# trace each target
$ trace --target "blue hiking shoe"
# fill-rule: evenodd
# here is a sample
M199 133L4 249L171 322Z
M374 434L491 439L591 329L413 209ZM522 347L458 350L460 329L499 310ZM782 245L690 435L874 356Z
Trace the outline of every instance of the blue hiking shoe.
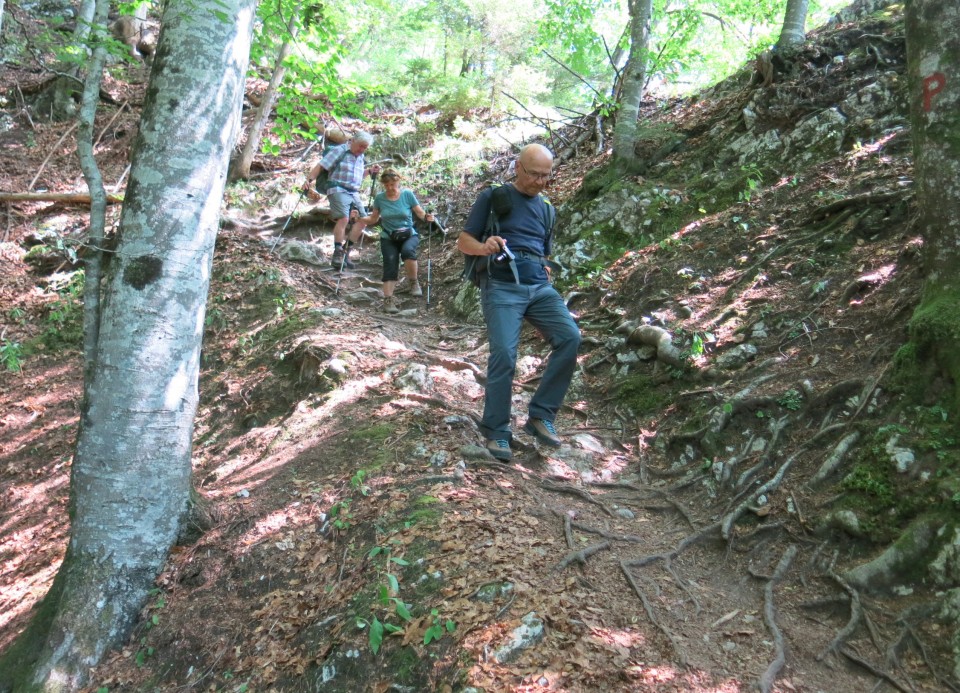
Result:
M491 455L495 458L502 461L509 461L512 457L509 441L502 439L488 439L486 442L486 448Z
M557 433L552 421L536 418L530 418L524 426L524 430L535 438L540 443L553 447L560 447L562 442Z

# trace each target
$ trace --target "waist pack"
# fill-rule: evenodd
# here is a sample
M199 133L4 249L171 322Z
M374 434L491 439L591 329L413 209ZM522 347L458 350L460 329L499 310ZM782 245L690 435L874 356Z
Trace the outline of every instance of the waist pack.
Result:
M412 228L405 227L394 230L389 233L390 240L397 243L402 243L409 239L413 234Z

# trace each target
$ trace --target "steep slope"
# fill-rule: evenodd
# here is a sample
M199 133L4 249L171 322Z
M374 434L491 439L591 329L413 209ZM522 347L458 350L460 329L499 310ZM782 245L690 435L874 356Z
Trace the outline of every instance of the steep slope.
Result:
M377 313L378 253L363 249L358 270L339 278L324 265L283 259L296 244L233 228L221 233L209 306L195 466L196 485L209 506L213 527L174 552L135 636L95 673L96 686L117 690L687 690L856 691L882 686L941 690L957 686L939 592L953 587L949 554L940 585L930 571L890 580L895 592L858 590L847 572L876 555L928 506L950 507L938 482L958 458L932 383L927 406L906 408L891 365L921 286L920 241L910 231L910 153L903 97L903 44L899 17L892 13L818 31L768 88L753 86L749 70L692 99L647 106L644 175L612 180L605 155L564 162L555 185L564 288L586 336L580 371L559 422L570 443L553 453L520 434L516 464L500 465L475 445L486 349L481 327L449 317L460 287L453 238L480 181L449 191L448 234L430 235L431 304L406 296L397 318ZM20 630L55 571L66 527L64 504L79 368L75 350L48 349L23 360L24 374L0 385L4 574L2 647ZM4 295L23 313L6 334L23 342L44 331L63 296L28 291L38 280L23 259L26 225L16 227L3 251L13 269L2 279ZM514 411L519 423L546 354L536 334L524 332ZM330 246L327 230L296 224L284 236L322 254ZM245 201L237 194L226 213L235 218Z

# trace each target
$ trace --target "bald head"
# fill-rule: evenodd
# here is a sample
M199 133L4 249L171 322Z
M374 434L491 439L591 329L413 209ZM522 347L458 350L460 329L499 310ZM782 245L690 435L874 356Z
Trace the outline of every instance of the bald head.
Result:
M553 156L549 149L539 144L533 143L523 147L518 158L517 175L515 187L523 193L532 196L541 192L546 186L552 174Z

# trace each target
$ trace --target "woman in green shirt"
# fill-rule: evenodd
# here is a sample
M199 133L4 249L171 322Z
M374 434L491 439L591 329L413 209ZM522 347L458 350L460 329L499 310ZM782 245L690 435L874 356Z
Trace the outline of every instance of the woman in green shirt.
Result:
M388 313L399 313L394 293L399 274L399 260L403 259L405 273L410 283L412 296L422 296L422 291L417 278L418 271L417 254L419 236L413 226L413 216L431 223L434 215L424 212L412 190L400 188L401 176L394 168L386 168L380 177L384 190L375 196L370 215L359 220L368 227L381 222L380 240L383 263L382 290L384 298L384 311Z

